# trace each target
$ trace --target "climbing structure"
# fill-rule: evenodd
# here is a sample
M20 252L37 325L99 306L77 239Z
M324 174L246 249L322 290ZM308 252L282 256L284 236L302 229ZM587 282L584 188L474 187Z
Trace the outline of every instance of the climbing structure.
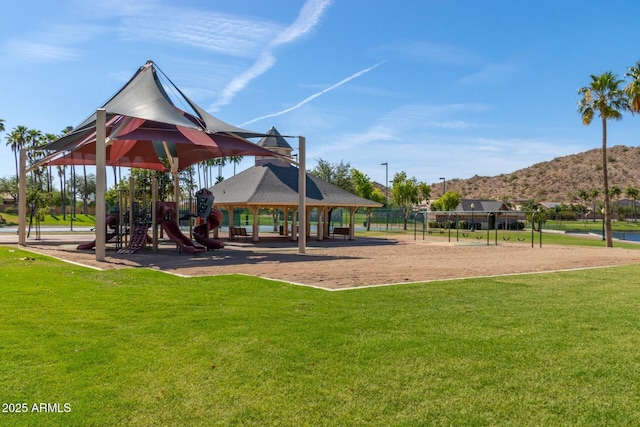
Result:
M139 223L135 223L131 232L129 243L127 246L122 248L117 251L118 254L131 254L135 253L144 247L148 239L147 233L149 226L149 224L145 222L141 222Z

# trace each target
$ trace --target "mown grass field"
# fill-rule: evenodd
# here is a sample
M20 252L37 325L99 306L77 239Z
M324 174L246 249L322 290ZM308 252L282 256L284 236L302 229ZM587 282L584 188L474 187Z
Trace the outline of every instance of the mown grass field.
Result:
M514 276L330 292L242 276L180 279L157 271L134 269L100 272L0 245L0 401L5 411L25 402L27 413L0 413L0 425L221 425L346 426L377 425L637 425L640 421L640 290L640 265L560 273ZM33 412L43 402L62 412Z

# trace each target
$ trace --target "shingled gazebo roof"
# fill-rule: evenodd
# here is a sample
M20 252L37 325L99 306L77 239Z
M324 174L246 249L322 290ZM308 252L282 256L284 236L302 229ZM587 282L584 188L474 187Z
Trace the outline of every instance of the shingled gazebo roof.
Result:
M215 205L269 207L298 207L298 168L293 166L280 166L273 164L266 164L261 166L255 166L217 184L210 189L214 195ZM360 197L338 187L312 175L306 174L307 195L306 202L308 207L381 207L379 203Z

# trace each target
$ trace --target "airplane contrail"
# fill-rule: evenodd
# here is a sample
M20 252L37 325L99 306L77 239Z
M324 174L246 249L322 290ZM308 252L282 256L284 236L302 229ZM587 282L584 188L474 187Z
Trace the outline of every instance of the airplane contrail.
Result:
M229 104L236 94L242 90L253 80L273 67L276 62L275 49L280 46L294 41L302 37L312 31L315 27L319 25L332 0L306 0L297 18L290 26L286 28L260 52L253 65L232 80L223 90L218 100L210 106L210 109L218 111L219 107Z
M335 89L344 84L376 68L386 61L382 61L368 68L362 70L336 83L331 86L320 91L306 98L300 102L293 106L278 112L269 114L255 118L241 124L241 127L255 122L264 119L279 116L290 112L299 108L322 95L330 91Z

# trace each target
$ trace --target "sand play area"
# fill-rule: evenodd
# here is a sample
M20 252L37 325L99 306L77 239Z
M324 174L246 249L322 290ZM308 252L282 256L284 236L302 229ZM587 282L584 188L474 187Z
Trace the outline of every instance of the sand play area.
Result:
M419 235L415 241L413 235L356 238L353 242L339 238L321 241L309 240L305 254L299 254L297 243L275 237L256 243L223 239L226 245L223 249L194 255L178 252L171 242L162 243L155 254L150 247L130 255L118 255L113 247L107 247L106 262L97 262L93 251L77 251L76 244L91 239L90 235L52 235L43 237L40 241L28 240L26 248L32 251L95 268L106 269L146 267L184 276L208 276L239 273L328 289L338 289L461 278L565 270L640 263L640 251L616 248L545 245L532 247L530 242L501 242L487 246L486 240L472 241L468 239L457 242L433 236L423 240ZM13 244L4 237L0 243Z

